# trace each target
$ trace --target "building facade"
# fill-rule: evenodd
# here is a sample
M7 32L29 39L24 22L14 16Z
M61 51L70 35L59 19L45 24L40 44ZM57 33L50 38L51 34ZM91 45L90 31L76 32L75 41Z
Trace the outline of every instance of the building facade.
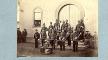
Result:
M39 33L41 29L43 23L45 23L45 24L47 28L50 24L51 21L54 24L57 18L58 19L61 21L61 22L66 20L66 18L69 22L71 26L75 27L78 21L78 20L83 19L84 19L84 22L86 26L86 30L88 30L92 32L98 32L98 0L17 0L17 11L18 9L17 14L18 19L17 17L18 28L22 29L20 30L27 29L28 33L28 37L33 37L34 32L35 34L35 29L38 29Z

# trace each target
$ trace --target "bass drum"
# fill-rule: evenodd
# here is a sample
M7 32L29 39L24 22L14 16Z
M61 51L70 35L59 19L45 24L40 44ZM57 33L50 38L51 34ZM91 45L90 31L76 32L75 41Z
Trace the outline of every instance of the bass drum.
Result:
M46 48L45 50L45 54L52 54L53 53L52 48Z

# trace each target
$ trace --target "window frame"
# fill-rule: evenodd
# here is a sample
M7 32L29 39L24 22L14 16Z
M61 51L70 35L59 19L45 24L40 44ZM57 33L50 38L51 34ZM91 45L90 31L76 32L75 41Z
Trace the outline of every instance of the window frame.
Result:
M34 17L33 22L33 27L41 27L42 26L42 22L43 18L42 20L43 14L42 9L40 8L35 8L33 12L33 19ZM41 14L41 18L39 19L35 19L35 15L36 13L40 13ZM35 25L36 20L39 24L38 20L39 21L40 20L40 25L38 26Z

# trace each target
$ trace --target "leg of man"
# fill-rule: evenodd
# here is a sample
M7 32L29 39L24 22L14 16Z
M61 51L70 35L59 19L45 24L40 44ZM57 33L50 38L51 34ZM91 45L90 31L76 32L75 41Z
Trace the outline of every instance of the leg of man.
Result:
M73 50L75 53L75 41L73 41Z
M42 39L41 44L42 42L42 47L44 44L44 39Z
M76 48L75 46L77 52L78 50L78 41L76 41Z
M65 42L63 42L63 50L65 50Z
M35 39L35 48L38 48L38 39Z
M62 52L62 45L60 43L60 49Z

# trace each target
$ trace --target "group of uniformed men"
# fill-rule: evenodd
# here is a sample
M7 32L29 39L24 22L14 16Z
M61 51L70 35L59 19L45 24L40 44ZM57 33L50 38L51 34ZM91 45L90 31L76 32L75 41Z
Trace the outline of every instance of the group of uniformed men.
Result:
M67 41L68 46L71 47L72 45L70 44L73 44L73 51L77 51L78 49L78 41L83 40L81 41L85 42L85 45L88 45L88 43L90 48L90 39L94 36L90 36L92 35L88 32L90 31L85 31L85 27L84 22L83 20L79 20L78 23L75 28L71 27L71 26L68 22L68 20L64 21L63 22L61 25L59 20L56 20L56 21L53 26L52 22L50 22L50 24L48 28L45 26L45 22L43 25L41 29L41 30L40 34L36 28L36 31L34 35L35 43L35 48L38 48L39 46L39 42L41 45L41 47L46 48L48 48L50 45L52 50L53 50L59 46L60 46L60 50L63 51L61 50L65 50L66 43ZM17 42L20 43L26 42L27 32L25 28L24 31L21 32L19 27L17 30Z
M35 48L38 48L38 40L41 40L41 45L44 46L46 45L46 40L48 45L49 43L48 47L50 44L53 50L54 49L57 47L54 45L60 46L60 50L65 50L65 42L67 41L68 42L68 46L70 47L72 43L71 41L73 41L73 51L77 51L78 49L78 40L83 40L84 42L84 36L85 26L83 20L78 21L78 24L77 24L75 29L74 30L72 26L71 28L71 26L68 22L68 20L64 21L63 22L60 26L60 22L61 21L57 20L56 21L53 26L52 22L50 22L50 26L48 28L45 26L45 22L43 25L41 29L41 31L39 34L36 28L36 33L34 34L35 42ZM48 36L46 32L48 31Z

